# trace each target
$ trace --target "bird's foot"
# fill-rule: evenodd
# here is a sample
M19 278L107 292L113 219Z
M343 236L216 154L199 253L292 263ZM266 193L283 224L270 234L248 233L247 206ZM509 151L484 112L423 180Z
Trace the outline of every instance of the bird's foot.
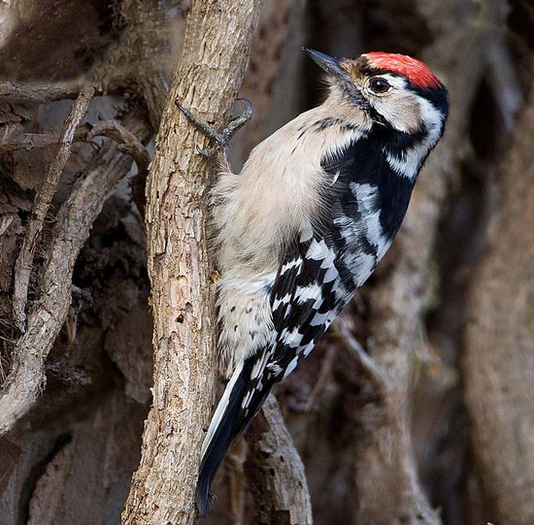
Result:
M231 121L225 130L220 133L213 128L208 124L197 117L189 110L176 101L176 105L180 110L193 124L210 138L216 142L226 153L229 143L238 130L243 127L246 122L251 119L253 111L251 103L246 99L236 99L245 106L243 113ZM215 149L202 149L197 146L197 151L202 155L206 157L210 157L215 153Z

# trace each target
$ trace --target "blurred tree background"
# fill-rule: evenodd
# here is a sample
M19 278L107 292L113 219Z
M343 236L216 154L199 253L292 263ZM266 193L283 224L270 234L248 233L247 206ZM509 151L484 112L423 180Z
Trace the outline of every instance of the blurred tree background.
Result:
M451 111L446 134L424 168L399 236L372 278L307 361L275 391L289 434L281 423L265 417L285 446L297 448L305 468L306 479L287 489L303 496L284 509L263 490L266 475L275 476L276 448L256 427L233 449L214 486L218 498L204 524L311 524L310 517L296 519L294 506L310 499L315 525L479 525L532 525L534 521L534 94L533 85L534 5L527 0L265 0L240 94L253 102L254 118L231 143L236 170L256 144L294 116L320 101L322 88L317 68L300 52L303 45L334 55L352 57L371 50L405 53L424 60L449 88ZM0 525L117 525L140 457L143 427L150 405L152 380L151 321L144 221L146 173L174 69L179 62L189 2L176 0L3 0L0 4L0 384ZM210 8L225 10L226 0L206 0Z

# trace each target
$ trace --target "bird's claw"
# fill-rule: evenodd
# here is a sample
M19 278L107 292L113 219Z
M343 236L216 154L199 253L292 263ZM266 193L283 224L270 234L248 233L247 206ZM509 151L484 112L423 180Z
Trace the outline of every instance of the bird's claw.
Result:
M231 120L231 121L227 127L222 133L222 135L228 144L237 131L242 127L251 119L253 114L253 110L251 102L247 99L243 98L240 98L235 101L240 102L245 106L243 113L239 116Z
M230 141L238 130L251 118L253 113L252 104L246 99L237 99L237 102L241 102L245 107L243 113L239 116L233 119L222 133L219 133L208 124L197 117L189 110L177 101L175 102L179 110L199 129L210 138L216 142L223 150L227 150ZM201 155L207 158L211 157L215 153L215 149L204 149L197 146L197 152Z
M213 156L216 152L217 151L213 148L208 148L206 149L202 148L198 145L196 145L196 150L198 154L206 158L209 158Z

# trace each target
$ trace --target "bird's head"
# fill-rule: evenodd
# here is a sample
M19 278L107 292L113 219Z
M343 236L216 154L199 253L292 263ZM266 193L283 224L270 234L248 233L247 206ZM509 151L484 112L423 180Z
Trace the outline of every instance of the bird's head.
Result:
M367 114L374 124L409 134L424 133L435 137L435 143L441 135L448 112L447 89L424 63L405 55L379 52L366 53L355 59L338 59L313 50L304 48L305 52L327 73L327 81L330 87L329 97L332 102L355 107Z

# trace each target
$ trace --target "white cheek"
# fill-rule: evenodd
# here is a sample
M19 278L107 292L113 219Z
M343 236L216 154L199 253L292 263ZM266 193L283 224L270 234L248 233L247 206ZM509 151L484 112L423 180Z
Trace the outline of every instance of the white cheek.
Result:
M401 157L391 155L386 150L387 160L390 165L399 175L407 177L411 179L415 177L420 169L421 163L428 153L436 144L440 137L442 128L442 115L431 103L424 99L419 99L418 102L420 117L420 122L424 122L427 130L427 134L424 140L414 147L406 149Z
M379 76L388 82L391 87L390 91L384 94L375 94L371 92L367 86L365 89L366 95L372 107L392 125L395 129L406 133L410 133L414 131L419 127L422 115L419 106L419 98L409 92L406 80L402 78L391 75L385 74Z

